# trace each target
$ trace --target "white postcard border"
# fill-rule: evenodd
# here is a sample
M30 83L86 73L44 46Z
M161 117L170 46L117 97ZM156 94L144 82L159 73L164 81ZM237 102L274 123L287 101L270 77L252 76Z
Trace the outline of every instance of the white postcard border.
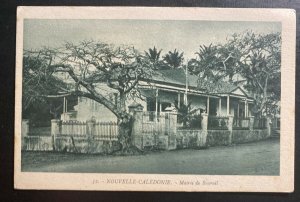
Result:
M67 190L107 190L138 191L210 191L217 192L221 191L250 192L292 192L294 189L294 156L295 138L294 134L295 116L295 48L296 30L295 11L287 9L235 9L213 8L167 8L131 7L19 7L17 19L17 38L16 61L15 118L15 146L14 185L16 189L44 189ZM21 172L21 123L22 67L23 41L23 20L28 18L33 19L145 19L176 20L202 20L225 21L278 21L282 23L282 38L281 99L281 120L280 159L280 176L252 176L230 175L226 176L222 175L175 175L153 174L130 174L72 173L43 173ZM194 182L194 185L179 185L179 180L190 181ZM171 184L157 184L156 180L163 180L167 183L169 179ZM114 179L123 180L121 183L111 183ZM204 185L202 181L212 182L213 185Z

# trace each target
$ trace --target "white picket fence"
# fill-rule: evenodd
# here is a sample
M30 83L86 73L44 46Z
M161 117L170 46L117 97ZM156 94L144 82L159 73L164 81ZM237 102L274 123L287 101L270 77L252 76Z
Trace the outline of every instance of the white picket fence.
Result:
M87 122L74 121L70 120L62 122L60 135L63 136L71 136L75 138L85 138L89 136L93 137L94 139L101 140L110 140L110 141L114 140L118 140L118 127L117 123L113 122L96 122L91 125L90 126L90 130L89 130ZM87 134L90 133L92 134Z
M99 140L118 140L118 127L117 123L113 122L97 122L99 123L95 123L94 128L94 138L98 139Z
M87 134L87 126L86 122L83 122L70 120L68 121L64 121L62 122L61 131L61 135L67 136L80 137L85 137Z

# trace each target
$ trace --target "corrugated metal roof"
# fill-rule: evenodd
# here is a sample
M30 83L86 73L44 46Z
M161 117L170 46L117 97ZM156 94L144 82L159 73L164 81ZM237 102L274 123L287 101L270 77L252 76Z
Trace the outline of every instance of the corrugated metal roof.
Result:
M188 87L200 90L205 90L209 93L216 94L228 94L235 90L235 89L240 88L245 92L247 96L251 95L246 90L241 87L242 82L240 82L236 84L231 82L223 81L218 81L214 86L214 83L210 83L209 87L206 83L201 86L198 85L198 76L188 73L187 77ZM176 85L185 86L186 84L186 77L185 70L183 69L172 69L170 70L157 70L152 77L152 80L156 82L162 82L171 85Z
M172 69L170 70L157 70L152 77L152 80L172 84L180 85L185 86L186 84L186 77L185 70L183 69ZM198 81L197 83L198 78L196 75L192 75L189 73L188 72L187 78L188 86L190 87L197 88L198 86Z

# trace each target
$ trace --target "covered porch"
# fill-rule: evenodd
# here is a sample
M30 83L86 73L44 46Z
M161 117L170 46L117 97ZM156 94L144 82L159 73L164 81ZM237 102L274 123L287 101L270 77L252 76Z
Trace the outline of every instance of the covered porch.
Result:
M208 112L207 113L209 116L209 128L217 129L221 129L225 127L220 127L221 125L225 126L229 116L233 117L233 122L232 124L233 128L240 129L249 128L250 117L252 117L253 99L248 96L239 86L237 88L228 93L218 94L219 97L216 99L211 99L209 96L207 99Z
M189 91L185 92L184 90L177 90L161 88L157 87L158 88L147 89L143 89L143 95L147 100L147 111L153 111L160 112L165 110L165 108L170 107L176 104L179 108L183 105L188 105L186 104L191 103L191 107L203 109L208 115L221 116L225 116L232 115L236 117L246 117L251 116L251 112L253 101L253 99L247 97L247 95L235 95L234 93L222 94L212 94L202 93L194 91Z

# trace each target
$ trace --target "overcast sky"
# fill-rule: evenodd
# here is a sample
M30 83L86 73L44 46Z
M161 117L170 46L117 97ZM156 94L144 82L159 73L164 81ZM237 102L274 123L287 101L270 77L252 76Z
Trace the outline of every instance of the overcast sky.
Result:
M194 57L194 53L199 50L199 45L208 45L211 43L221 43L234 33L240 33L246 30L251 30L257 33L268 33L281 32L281 24L274 22L229 22L197 21L145 20L46 20L26 19L24 23L24 49L38 49L44 46L51 47L60 47L66 42L70 42L77 43L84 40L94 40L119 45L123 44L132 45L140 51L144 51L151 47L155 46L160 49L163 49L162 54L166 53L170 50L176 49L184 52L185 59Z

